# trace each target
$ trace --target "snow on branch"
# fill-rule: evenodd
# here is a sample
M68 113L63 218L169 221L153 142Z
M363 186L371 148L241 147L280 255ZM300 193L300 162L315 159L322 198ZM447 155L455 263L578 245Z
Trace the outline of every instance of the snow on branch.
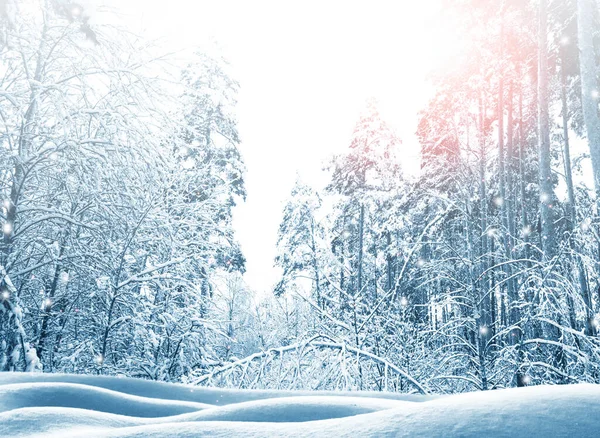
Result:
M407 380L422 394L428 394L428 392L418 381L406 372L383 358L371 353L334 340L330 336L319 334L301 342L286 346L265 350L224 365L208 373L201 376L192 382L195 384L205 384L211 381L217 376L226 374L237 368L247 368L249 364L255 361L260 361L278 356L282 358L285 353L292 352L299 352L301 356L306 351L310 351L311 348L318 349L327 349L340 350L341 353L350 353L358 359L363 358L383 366L386 371L391 371L399 375Z

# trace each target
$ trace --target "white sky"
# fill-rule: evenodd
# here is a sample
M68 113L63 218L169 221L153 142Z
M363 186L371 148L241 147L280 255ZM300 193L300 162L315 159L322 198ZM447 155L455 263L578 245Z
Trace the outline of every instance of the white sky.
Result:
M235 77L241 84L238 110L239 128L242 141L241 150L247 167L246 184L248 195L247 202L235 210L234 225L247 261L246 282L258 293L267 293L277 278L273 265L276 237L283 205L292 187L297 171L306 182L317 185L324 184L323 161L346 147L359 113L368 97L375 96L379 101L382 115L397 130L405 145L404 167L415 168L419 148L414 135L418 112L429 96L426 75L450 59L455 51L456 37L439 12L439 0L411 1L306 1L154 0L106 0L125 9L128 23L136 30L144 27L152 37L165 36L172 47L200 44L211 37L218 41L233 66Z

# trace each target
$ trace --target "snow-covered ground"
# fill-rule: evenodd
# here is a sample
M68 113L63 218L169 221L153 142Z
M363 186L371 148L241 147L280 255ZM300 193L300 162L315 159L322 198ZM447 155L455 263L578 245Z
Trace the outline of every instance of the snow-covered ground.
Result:
M0 437L18 436L87 437L215 437L242 436L246 437L337 436L368 437L393 436L428 437L476 437L485 436L520 437L595 437L600 436L600 385L543 386L472 393L440 397L393 394L389 393L260 391L212 389L123 378L45 374L0 373Z

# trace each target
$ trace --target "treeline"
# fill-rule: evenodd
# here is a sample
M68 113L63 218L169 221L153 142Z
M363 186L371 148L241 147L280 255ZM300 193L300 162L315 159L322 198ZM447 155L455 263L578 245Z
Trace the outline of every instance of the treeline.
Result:
M596 201L600 186L600 114L598 112L598 7L594 1L446 1L447 12L461 18L461 33L466 44L462 58L434 78L436 93L421 114L417 132L421 144L421 170L416 178L402 175L402 145L379 115L371 101L359 120L346 153L335 157L330 165L331 181L325 191L316 191L298 181L285 209L279 233L279 255L276 262L283 269L275 292L308 303L304 339L323 334L354 351L316 372L321 386L405 390L406 388L447 392L549 383L600 382L600 229ZM341 367L349 372L326 374L329 365ZM586 150L573 154L571 143L584 144Z

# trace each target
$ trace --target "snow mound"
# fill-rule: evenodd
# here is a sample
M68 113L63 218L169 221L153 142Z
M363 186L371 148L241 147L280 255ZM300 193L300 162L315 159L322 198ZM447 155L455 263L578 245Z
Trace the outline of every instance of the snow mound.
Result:
M70 407L140 417L151 417L168 416L197 411L212 406L207 404L184 401L178 401L144 397L127 394L102 388L79 384L50 382L33 382L29 383L6 384L0 386L0 412L26 407Z
M210 409L188 416L185 420L202 421L230 421L253 422L301 422L340 418L375 412L382 410L400 407L406 402L390 400L353 397L315 396L301 396L298 397L275 398L238 403L222 407Z
M255 422L301 422L346 417L397 407L408 402L360 398L324 396L278 398L246 402L169 417L141 418L83 409L56 407L43 407L14 409L0 414L0 428L5 436L18 436L23 430L27 431L31 424L37 424L41 427L35 431L46 434L55 433L58 437L70 430L75 436L83 430L95 431L99 428L110 429L149 425L164 426L166 435L173 427L172 423L176 423L175 427L185 423L206 421Z
M600 386L591 384L518 388L435 397L353 392L338 393L274 391L219 390L137 380L91 376L73 376L0 373L0 436L88 437L225 437L234 436L257 437L298 437L321 436L375 437L398 436L423 437L546 437L550 436L595 437L600 429Z
M93 430L102 427L120 428L148 424L155 419L133 417L83 409L56 407L31 407L11 410L0 414L0 436L12 437L27 436L32 433L47 434L54 432L58 434L63 430L70 430L84 426ZM177 417L162 417L164 420Z
M104 376L61 374L18 373L0 373L0 385L18 383L41 382L75 383L113 390L123 393L145 397L196 402L220 406L234 403L271 398L303 396L314 396L315 392L305 391L232 390L228 389L200 387L187 385L152 381L132 378ZM429 400L436 397L411 394L372 392L347 392L319 391L318 395L346 396L368 398L378 398L394 400L421 401Z

